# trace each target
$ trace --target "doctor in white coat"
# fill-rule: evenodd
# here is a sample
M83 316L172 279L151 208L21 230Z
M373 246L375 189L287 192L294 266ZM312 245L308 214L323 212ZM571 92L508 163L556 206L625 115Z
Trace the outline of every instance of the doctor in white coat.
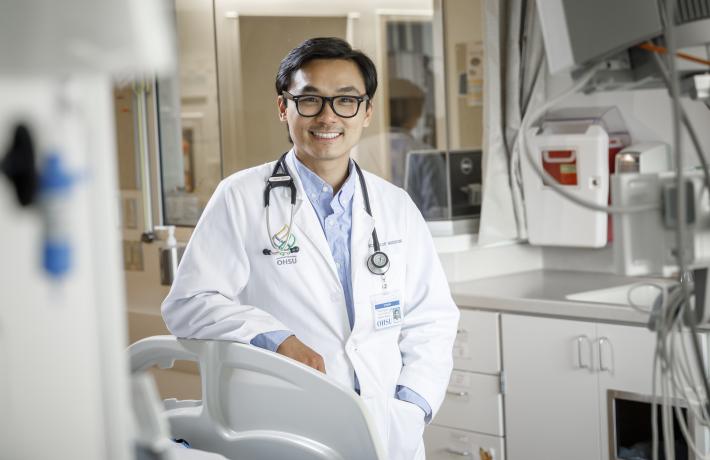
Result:
M348 155L371 118L377 77L373 61L338 38L315 38L302 43L283 59L276 78L277 101L280 119L286 124L293 147L280 161L240 171L222 181L203 212L185 252L171 290L161 307L168 329L178 337L226 340L249 343L283 354L308 365L358 392L374 417L391 459L424 459L423 431L442 403L452 368L452 350L459 314L452 298L429 232L420 213L405 191L369 173L361 172Z

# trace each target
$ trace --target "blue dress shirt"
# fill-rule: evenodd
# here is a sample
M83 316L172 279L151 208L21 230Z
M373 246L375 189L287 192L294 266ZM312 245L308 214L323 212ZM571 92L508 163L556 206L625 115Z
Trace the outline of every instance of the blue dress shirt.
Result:
M295 158L296 169L306 194L316 213L324 233L334 260L343 291L350 326L351 330L355 321L352 291L351 264L350 255L352 220L352 204L357 176L351 159L349 166L348 177L338 192L334 195L332 187ZM278 330L257 335L252 340L250 344L276 352L282 342L293 333L289 331ZM399 385L396 389L395 398L417 404L423 411L427 422L431 417L431 409L428 403L419 394L407 387ZM355 375L355 389L359 394L359 382Z

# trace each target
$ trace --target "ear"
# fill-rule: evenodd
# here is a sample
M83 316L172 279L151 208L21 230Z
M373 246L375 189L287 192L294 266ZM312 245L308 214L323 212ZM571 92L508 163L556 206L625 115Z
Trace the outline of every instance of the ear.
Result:
M365 117L363 123L363 127L368 127L370 123L372 117L373 111L373 105L372 101L368 101L366 102L366 106Z
M279 111L279 120L283 122L287 122L286 110L287 112L287 102L285 98L283 96L279 95L276 100Z

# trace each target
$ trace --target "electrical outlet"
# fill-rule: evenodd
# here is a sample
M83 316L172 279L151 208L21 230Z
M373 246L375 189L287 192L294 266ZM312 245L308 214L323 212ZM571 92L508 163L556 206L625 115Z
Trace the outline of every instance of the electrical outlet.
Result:
M123 227L126 229L138 229L138 203L136 198L131 197L123 198Z
M144 271L143 249L141 241L137 241L123 240L124 270L129 271Z

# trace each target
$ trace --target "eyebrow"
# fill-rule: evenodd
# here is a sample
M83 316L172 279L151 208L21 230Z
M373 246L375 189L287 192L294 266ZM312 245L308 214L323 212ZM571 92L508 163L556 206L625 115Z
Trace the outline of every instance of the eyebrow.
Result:
M346 87L341 87L336 90L336 92L341 93L354 92L358 94L360 94L359 93L358 89L352 86L344 86Z
M359 90L353 86L345 86L336 89L336 93L340 94L341 93L346 93L353 92L357 94L360 94ZM300 89L302 94L307 93L315 93L320 94L321 92L319 89L311 85L307 85Z

